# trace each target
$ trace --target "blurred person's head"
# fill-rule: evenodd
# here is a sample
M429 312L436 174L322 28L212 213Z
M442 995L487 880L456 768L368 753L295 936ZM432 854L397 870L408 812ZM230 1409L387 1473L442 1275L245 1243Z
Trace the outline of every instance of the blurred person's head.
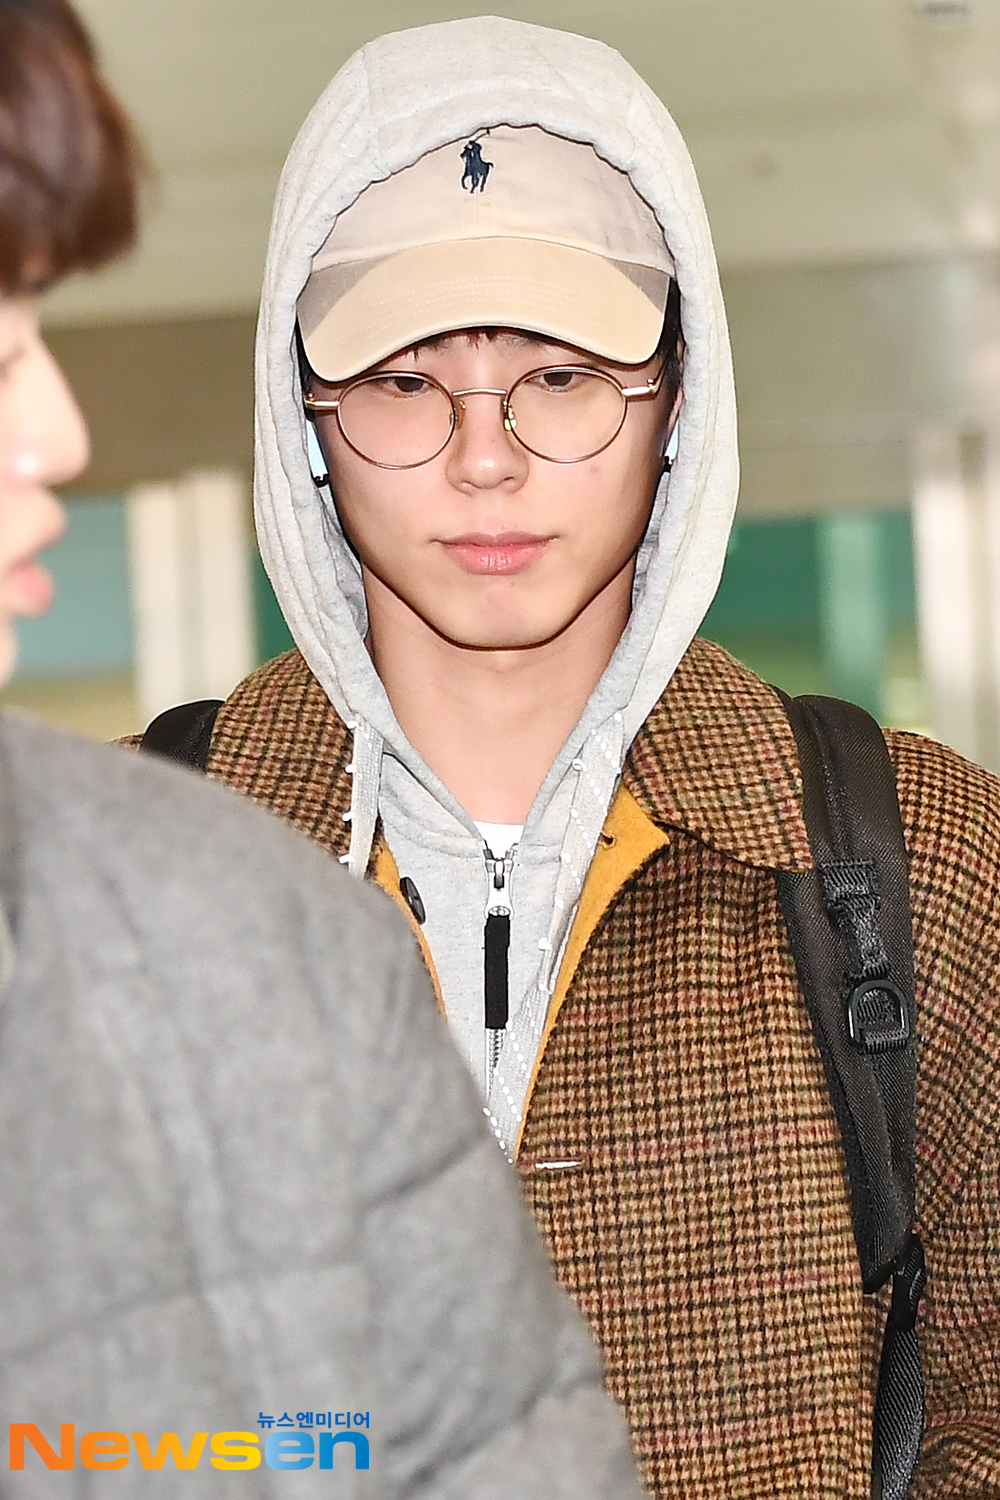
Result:
M128 123L99 74L92 44L78 17L63 0L0 0L0 682L9 676L16 653L12 622L17 616L41 614L51 601L52 582L35 558L62 533L65 517L48 487L72 479L84 467L88 452L86 429L74 399L38 330L41 292L71 270L95 268L131 244L135 236L137 152Z

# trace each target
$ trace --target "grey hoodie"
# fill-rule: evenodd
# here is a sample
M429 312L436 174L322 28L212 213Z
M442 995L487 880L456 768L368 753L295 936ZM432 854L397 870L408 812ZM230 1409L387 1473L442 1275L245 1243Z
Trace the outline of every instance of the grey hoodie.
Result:
M455 1035L487 1098L487 1112L500 1143L511 1152L558 967L582 885L630 743L666 685L712 598L722 567L738 486L735 402L725 316L705 211L688 153L665 108L618 54L596 41L492 16L384 35L347 61L309 115L288 157L277 193L258 330L255 507L261 551L281 605L303 657L354 734L350 869L364 872L379 814L401 873L415 880L427 913L425 931ZM626 172L659 219L676 265L687 350L677 460L660 487L638 560L631 618L618 648L537 794L519 841L512 876L511 1018L495 1074L486 1067L482 1021L482 945L487 876L482 838L474 823L404 737L364 646L366 610L359 566L344 538L328 493L317 490L310 473L293 336L296 300L335 218L367 185L411 164L426 151L500 124L533 124L593 146L608 162Z

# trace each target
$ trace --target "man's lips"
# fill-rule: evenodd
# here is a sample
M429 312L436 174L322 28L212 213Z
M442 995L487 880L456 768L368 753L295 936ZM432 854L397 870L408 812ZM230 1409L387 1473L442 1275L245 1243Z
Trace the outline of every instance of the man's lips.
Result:
M54 583L51 573L34 556L14 563L5 570L0 578L0 593L9 612L17 615L34 616L42 614L50 607L54 594Z
M512 574L524 570L540 557L553 538L518 532L508 532L497 535L481 533L469 533L442 540L441 544L453 560L466 571L490 575Z

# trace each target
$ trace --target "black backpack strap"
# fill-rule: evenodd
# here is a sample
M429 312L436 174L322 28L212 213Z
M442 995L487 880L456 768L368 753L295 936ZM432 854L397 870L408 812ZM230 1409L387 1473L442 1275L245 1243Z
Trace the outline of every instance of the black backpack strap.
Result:
M815 868L803 873L776 871L775 877L795 961L839 1123L850 1181L852 1219L864 1289L870 1294L892 1277L893 1291L883 1347L874 1418L872 1494L875 1500L902 1500L909 1492L920 1451L924 1419L924 1388L914 1320L926 1280L922 1246L914 1232L915 1200L916 1035L912 926L906 853L892 765L880 727L857 706L818 696L792 700L780 694L797 742L802 773L804 809Z
M141 740L140 750L155 753L196 770L205 772L215 719L223 701L211 699L198 701L176 706L161 713L149 724Z

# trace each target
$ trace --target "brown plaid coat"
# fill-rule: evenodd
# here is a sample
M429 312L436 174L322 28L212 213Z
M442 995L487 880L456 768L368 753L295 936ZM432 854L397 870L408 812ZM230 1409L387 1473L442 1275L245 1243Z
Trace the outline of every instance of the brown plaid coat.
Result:
M610 1387L627 1408L640 1463L652 1493L668 1497L859 1500L870 1493L871 1415L883 1310L861 1296L838 1131L788 947L771 872L810 864L793 738L774 692L716 647L696 640L634 745L576 918L517 1156L524 1188L562 1280L585 1313L605 1352ZM919 1018L918 1211L931 1277L921 1321L929 1417L916 1496L1000 1496L1000 1006L997 977L1000 887L1000 784L934 742L889 733L911 861ZM265 666L237 689L219 714L208 769L339 854L347 844L349 734L296 652ZM395 875L385 851L372 865L391 889Z

